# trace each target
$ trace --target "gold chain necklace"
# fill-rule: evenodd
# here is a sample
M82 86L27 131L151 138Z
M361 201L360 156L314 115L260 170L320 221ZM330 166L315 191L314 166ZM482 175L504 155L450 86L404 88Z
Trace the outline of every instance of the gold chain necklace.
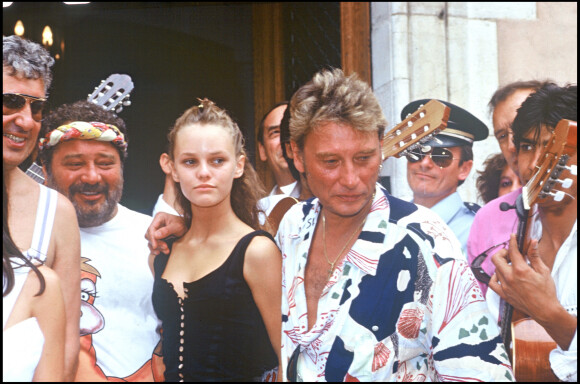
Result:
M323 230L323 248L325 257L327 262L330 266L328 273L327 282L330 278L334 270L335 264L338 260L344 251L346 247L350 242L355 234L363 227L367 217L365 214L365 217L361 223L351 235L333 262L330 261L327 255L326 242L325 236L326 230L326 225L325 216L322 212Z

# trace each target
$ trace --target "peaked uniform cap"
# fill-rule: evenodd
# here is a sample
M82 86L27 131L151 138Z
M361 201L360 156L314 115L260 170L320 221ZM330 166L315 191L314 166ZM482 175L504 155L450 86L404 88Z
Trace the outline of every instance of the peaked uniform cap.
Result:
M466 110L447 101L437 100L450 107L450 114L446 129L438 133L436 137L439 141L431 140L424 144L433 147L451 147L468 145L472 145L474 141L481 141L488 137L489 133L489 129L482 121ZM401 121L405 119L407 115L416 111L421 106L433 99L421 99L413 101L405 106L401 112Z

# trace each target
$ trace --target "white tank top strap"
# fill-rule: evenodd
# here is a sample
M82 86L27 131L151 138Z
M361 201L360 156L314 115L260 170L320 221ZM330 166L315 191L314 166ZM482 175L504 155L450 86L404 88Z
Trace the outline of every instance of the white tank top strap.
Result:
M44 186L45 185L40 185L40 192L31 247L27 253L28 257L39 261L43 263L46 261L49 244L53 227L57 204L58 197L58 193L54 190Z

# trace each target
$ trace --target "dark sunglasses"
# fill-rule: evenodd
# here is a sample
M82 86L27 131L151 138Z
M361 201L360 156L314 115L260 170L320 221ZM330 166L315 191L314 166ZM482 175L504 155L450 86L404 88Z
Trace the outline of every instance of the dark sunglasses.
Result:
M489 256L492 250L494 254L502 248L504 248L509 244L509 240L502 243L493 246L489 248L477 256L473 261L471 265L471 269L474 274L475 278L482 283L488 285L491 278L483 269L481 266L486 258Z
M3 93L3 115L10 115L19 112L25 105L28 100L30 104L31 115L34 120L38 122L42 121L42 113L47 99L18 93Z
M453 154L449 149L445 148L436 147L426 152L416 151L418 150L408 152L406 155L407 160L411 163L421 162L425 156L429 156L434 163L441 168L445 168L449 166L455 158L454 159Z
M298 345L292 354L288 363L286 371L287 379L288 381L292 382L296 382L297 380L297 370L298 358L300 354L300 345Z

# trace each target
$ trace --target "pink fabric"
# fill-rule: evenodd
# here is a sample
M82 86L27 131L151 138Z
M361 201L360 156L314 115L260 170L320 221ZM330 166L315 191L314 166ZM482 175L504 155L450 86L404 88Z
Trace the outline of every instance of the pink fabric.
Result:
M521 188L517 190L493 200L486 204L477 212L470 230L467 244L468 260L470 266L477 256L491 247L508 240L511 233L517 233L517 212L513 209L506 211L500 211L500 204L503 202L513 205L516 199L521 193ZM491 260L492 253L485 260L481 266L490 276L494 273L495 267ZM485 297L488 286L478 281L478 282ZM499 248L491 252L496 253Z

